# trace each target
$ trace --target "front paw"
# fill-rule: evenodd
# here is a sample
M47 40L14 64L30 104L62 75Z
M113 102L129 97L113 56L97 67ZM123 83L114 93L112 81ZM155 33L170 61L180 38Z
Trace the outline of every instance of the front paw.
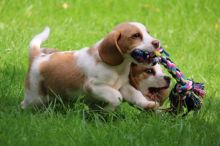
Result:
M149 103L143 108L146 110L150 110L148 109L154 110L158 109L160 105L159 103L155 101L156 102L152 101L147 102Z

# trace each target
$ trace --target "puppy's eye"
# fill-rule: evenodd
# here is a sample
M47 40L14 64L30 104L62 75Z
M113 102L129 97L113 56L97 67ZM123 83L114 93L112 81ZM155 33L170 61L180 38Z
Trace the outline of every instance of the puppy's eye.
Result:
M148 74L154 74L154 73L153 69L147 69L144 71Z
M131 38L134 39L141 38L141 34L140 33L136 33L132 35Z

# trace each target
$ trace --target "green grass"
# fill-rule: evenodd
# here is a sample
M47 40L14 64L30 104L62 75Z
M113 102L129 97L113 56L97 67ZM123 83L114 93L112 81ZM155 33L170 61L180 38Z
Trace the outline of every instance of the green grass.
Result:
M220 81L220 68L219 64L220 60L219 53L220 55L220 1L216 0L183 0L179 1L171 0L167 1L161 0L123 0L119 1L107 0L73 0L52 0L48 1L34 0L1 0L0 3L0 145L81 145L162 145L199 145L209 146L220 145L220 97L219 93ZM86 46L90 46L104 36L113 26L124 21L138 21L144 23L149 29L152 35L161 40L175 62L188 77L193 77L196 81L205 82L207 93L202 110L197 114L190 113L186 118L174 117L167 115L159 115L151 113L140 112L124 103L120 107L115 113L107 115L104 120L100 114L94 113L89 113L83 104L78 103L69 107L54 108L53 105L45 110L34 111L22 111L19 106L24 94L24 88L23 84L28 62L27 50L29 42L33 36L42 30L47 25L51 27L52 32L48 41L42 46L58 48L64 50L79 49ZM69 6L66 10L62 6L64 2Z

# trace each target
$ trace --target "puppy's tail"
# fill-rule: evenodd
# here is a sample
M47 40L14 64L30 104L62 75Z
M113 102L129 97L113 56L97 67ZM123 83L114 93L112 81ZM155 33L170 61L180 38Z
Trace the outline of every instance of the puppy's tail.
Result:
M43 41L47 40L48 36L49 38L50 29L51 28L47 27L43 30L44 31L40 33L33 38L30 43L29 50L29 56L31 60L35 57L39 55L41 52L40 46Z

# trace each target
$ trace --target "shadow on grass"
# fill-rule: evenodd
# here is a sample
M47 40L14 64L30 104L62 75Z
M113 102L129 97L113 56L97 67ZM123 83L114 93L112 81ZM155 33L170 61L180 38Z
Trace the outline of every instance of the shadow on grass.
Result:
M197 112L195 112L191 111L188 116L182 117L182 114L178 115L174 115L169 113L163 112L146 111L133 106L127 105L129 104L124 103L115 110L117 111L111 112L105 112L103 108L105 104L94 105L89 104L85 101L83 97L79 97L76 101L70 101L64 102L57 96L54 101L49 103L49 104L42 107L37 107L29 109L28 108L27 112L31 112L33 114L42 114L48 116L53 116L60 115L65 117L66 116L70 114L73 114L74 116L78 116L83 120L90 122L99 121L105 123L127 120L128 116L131 119L141 119L158 118L162 120L167 119L171 119L169 120L174 121L178 119L198 119L203 120L208 118L211 119L207 121L210 121L216 120L220 119L219 108L217 103L219 103L220 101L215 98L209 97L206 99L204 104L201 110ZM26 112L27 111L22 111L22 112Z
M56 98L48 104L43 106L30 108L24 110L20 109L23 112L31 113L35 115L40 114L51 116L61 115L65 117L66 116L70 114L72 114L79 117L83 120L90 122L91 121L96 121L107 122L120 120L124 120L125 118L121 111L120 113L120 108L113 112L108 112L104 111L103 106L97 105L93 105L86 103L85 102L82 98L79 97L77 101L67 101L63 102L60 98Z

